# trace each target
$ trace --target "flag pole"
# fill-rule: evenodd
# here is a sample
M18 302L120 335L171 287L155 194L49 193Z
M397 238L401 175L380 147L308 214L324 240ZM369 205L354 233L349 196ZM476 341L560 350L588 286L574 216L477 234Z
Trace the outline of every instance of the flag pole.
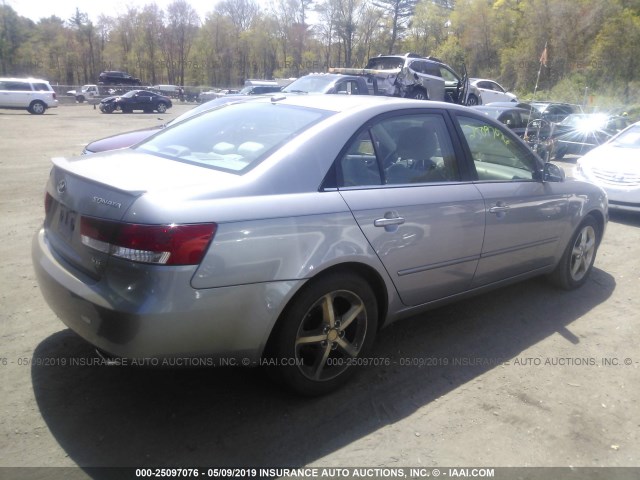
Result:
M541 55L539 63L540 63L535 86L534 89L534 93L531 102L534 103L537 92L540 77L543 64L546 66L547 60L547 45L548 41L545 41L544 49ZM528 122L523 136L527 139L528 135L529 122ZM539 131L542 125L538 125L538 134L539 136ZM530 108L533 110L533 107Z
M534 90L533 99L532 101L534 101L537 92L542 66L545 65L546 67L547 59L547 42L546 40L544 49L540 58L540 63L535 86Z

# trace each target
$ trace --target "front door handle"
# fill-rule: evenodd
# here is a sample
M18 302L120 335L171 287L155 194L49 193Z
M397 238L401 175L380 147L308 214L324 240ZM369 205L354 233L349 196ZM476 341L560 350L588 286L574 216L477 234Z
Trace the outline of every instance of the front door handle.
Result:
M489 213L495 214L499 217L503 216L510 208L510 206L504 202L502 201L498 201L500 202L497 202L495 206L494 206L489 209Z

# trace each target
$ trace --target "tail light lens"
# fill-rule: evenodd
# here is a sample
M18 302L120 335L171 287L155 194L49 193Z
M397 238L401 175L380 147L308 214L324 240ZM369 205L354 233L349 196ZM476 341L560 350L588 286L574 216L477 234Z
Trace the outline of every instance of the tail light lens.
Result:
M203 224L190 224L150 225L126 223L82 216L81 221L81 242L88 247L113 256L136 262L167 265L196 265L200 263L212 238L214 237L217 225L213 223Z

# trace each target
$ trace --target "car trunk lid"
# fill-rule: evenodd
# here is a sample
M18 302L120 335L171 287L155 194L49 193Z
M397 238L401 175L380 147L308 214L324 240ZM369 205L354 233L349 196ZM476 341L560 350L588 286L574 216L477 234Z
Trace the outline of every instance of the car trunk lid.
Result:
M87 239L83 239L82 229L88 225L87 219L98 219L113 222L127 222L127 212L136 200L148 192L184 192L185 197L201 190L203 183L210 188L220 185L221 189L230 184L229 179L238 176L133 151L129 154L99 154L80 157L75 159L55 158L47 187L45 206L46 211L45 226L47 237L54 251L75 268L97 281L106 267L111 254L87 247ZM166 219L170 224L174 219ZM141 219L139 223L146 223Z

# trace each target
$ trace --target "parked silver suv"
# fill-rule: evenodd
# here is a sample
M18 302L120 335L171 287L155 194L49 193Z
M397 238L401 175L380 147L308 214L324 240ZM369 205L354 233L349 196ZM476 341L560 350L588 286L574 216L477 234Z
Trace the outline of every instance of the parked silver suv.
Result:
M47 108L54 108L58 106L58 101L55 93L48 81L40 79L30 78L0 78L0 108L7 109L26 109L33 114L43 114Z

